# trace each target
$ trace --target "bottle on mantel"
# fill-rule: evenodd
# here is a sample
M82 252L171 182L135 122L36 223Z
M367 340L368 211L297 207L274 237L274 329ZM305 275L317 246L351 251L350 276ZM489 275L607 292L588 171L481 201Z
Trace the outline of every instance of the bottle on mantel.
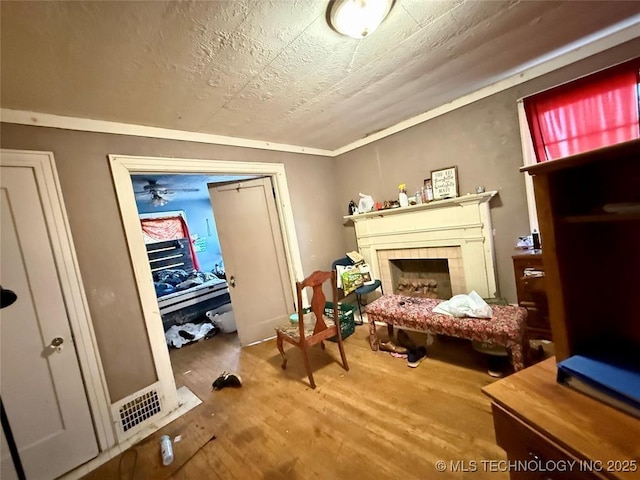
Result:
M398 198L400 207L407 207L408 205L408 198L406 192L406 186L405 184L401 184L397 187L399 188L399 193Z
M425 182L425 191L426 199L425 203L427 203L433 200L434 198L433 189L432 185L431 180L429 180Z

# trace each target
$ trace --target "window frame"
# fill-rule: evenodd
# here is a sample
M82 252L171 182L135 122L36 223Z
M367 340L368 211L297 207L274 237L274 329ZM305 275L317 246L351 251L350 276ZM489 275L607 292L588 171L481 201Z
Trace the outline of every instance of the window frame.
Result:
M517 100L517 107L519 124L523 159L523 166L535 165L537 161L525 111L523 99ZM535 231L539 232L537 209L534 192L533 181L530 175L524 173L525 189L530 229L531 232Z

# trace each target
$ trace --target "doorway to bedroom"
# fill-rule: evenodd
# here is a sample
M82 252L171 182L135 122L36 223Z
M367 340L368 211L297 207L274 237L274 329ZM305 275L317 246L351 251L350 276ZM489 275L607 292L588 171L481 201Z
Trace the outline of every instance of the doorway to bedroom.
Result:
M208 191L208 184L248 179L245 175L133 174L131 178L142 234L147 252L160 314L168 348L172 351L218 334L237 335L233 310L226 277L225 266L215 219Z
M164 399L164 409L166 413L175 410L179 404L179 397L167 346L155 292L147 249L142 239L139 214L137 209L135 191L145 191L134 189L131 175L194 175L219 176L238 175L268 179L269 188L262 188L263 196L270 199L274 206L274 219L282 229L279 237L285 260L284 272L269 271L267 283L277 283L272 280L280 274L284 277L288 292L292 295L295 279L301 277L301 263L284 165L276 163L242 162L110 155L111 169L141 303L145 323L158 377L158 386ZM259 264L261 259L254 256L252 249L240 250L238 263ZM242 223L254 223L265 214L248 207L241 219ZM235 349L248 344L242 341L241 315L237 311L235 317L239 334ZM237 193L250 192L250 181L243 181L232 190ZM253 290L253 300L248 303L255 309L263 299L260 291ZM226 231L236 232L235 225L227 223ZM163 204L151 192L149 201ZM228 262L225 255L223 263L228 276ZM217 335L210 340L218 341L223 336ZM238 290L245 282L239 282L234 291ZM247 323L252 323L253 319L248 317ZM220 231L220 225L216 225L216 230ZM206 221L203 228L206 233ZM223 243L221 253L225 250Z
M273 336L273 320L281 323L283 314L288 315L293 299L289 291L281 230L277 216L271 178L266 176L173 174L165 175L133 174L131 178L159 310L174 373L183 373L176 370L176 351L218 335L226 337L223 342L228 345L246 345ZM280 268L281 290L273 282L264 286L264 278L255 280L256 266L236 261L246 248L259 258L262 268L266 265L269 279L274 281ZM252 318L251 324L241 324L236 334L235 310ZM246 296L257 290L263 294L260 303ZM220 353L213 342L208 342L212 356ZM180 353L180 364L191 356ZM232 274L227 275L227 257ZM250 316L243 311L251 308ZM277 242L269 242L273 238L279 238Z

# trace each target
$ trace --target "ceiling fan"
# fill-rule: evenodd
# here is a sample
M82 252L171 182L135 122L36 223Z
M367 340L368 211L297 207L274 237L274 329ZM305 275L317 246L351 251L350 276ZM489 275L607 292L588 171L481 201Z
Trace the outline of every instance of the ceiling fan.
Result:
M197 188L175 188L163 183L159 183L155 180L149 179L141 191L133 191L137 198L149 198L151 205L158 207L166 205L175 195L178 192L196 192L200 190Z

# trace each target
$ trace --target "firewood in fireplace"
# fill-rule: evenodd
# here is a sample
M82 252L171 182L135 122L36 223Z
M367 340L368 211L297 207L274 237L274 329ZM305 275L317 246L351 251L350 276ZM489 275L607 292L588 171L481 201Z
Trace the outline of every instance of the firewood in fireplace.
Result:
M398 282L395 293L403 295L427 298L438 298L438 294L437 281L433 279L409 277L401 277Z

